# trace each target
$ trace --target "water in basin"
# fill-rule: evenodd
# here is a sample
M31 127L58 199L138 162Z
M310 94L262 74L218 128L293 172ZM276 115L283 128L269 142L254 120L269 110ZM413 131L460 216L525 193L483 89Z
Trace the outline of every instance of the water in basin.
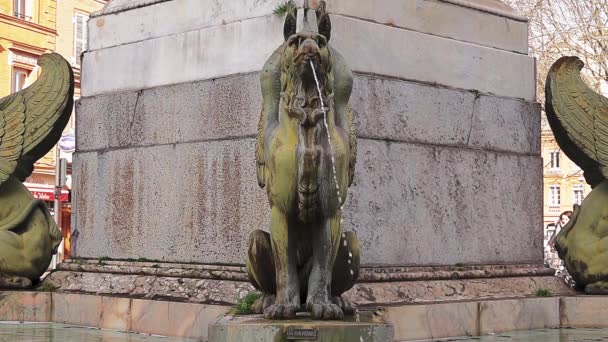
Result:
M53 323L10 323L2 322L0 325L0 342L64 342L68 341L91 342L191 342L195 340L146 335L142 334L127 333L93 328L80 327L69 325Z
M594 341L608 341L608 329L545 329L541 330L524 331L476 337L454 338L441 340L441 341L476 342L495 342L499 341L503 342L507 341L528 342L571 342Z

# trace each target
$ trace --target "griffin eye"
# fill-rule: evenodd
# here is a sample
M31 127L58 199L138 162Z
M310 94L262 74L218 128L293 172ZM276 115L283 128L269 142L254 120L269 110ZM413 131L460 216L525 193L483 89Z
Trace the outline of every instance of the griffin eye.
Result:
M316 39L317 43L320 49L326 47L327 43L327 39L323 36L317 36Z
M287 41L288 46L293 47L297 47L301 44L299 42L300 38L297 36L293 36L289 38L288 43Z

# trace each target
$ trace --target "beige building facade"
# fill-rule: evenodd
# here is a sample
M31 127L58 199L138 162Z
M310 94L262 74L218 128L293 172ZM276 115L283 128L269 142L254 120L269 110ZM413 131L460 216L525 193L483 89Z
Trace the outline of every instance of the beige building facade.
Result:
M555 228L554 226L558 220L560 213L567 211L572 211L575 204L581 204L583 200L591 190L591 187L586 183L583 171L561 151L551 131L548 126L542 130L541 141L543 162L544 188L544 221L545 243L551 236Z

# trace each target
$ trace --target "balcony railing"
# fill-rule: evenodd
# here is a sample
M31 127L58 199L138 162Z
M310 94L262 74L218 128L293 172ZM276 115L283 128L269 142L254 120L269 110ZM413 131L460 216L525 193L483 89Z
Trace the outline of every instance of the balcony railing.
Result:
M32 19L32 17L31 16L27 16L25 13L15 12L14 11L14 16L21 19L28 21L31 21Z
M561 208L559 205L549 205L549 212L554 213L559 213Z

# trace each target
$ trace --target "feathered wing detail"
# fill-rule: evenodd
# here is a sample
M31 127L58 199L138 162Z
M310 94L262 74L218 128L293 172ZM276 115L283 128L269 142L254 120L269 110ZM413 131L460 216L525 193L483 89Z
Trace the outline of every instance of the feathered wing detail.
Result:
M15 175L22 181L31 174L35 161L41 158L50 151L60 138L62 133L70 118L73 107L74 78L71 66L62 56L56 53L42 55L38 62L42 69L42 73L32 85L22 91L25 99L26 111L26 120L25 124L26 130L24 137L23 156L20 161L18 171Z
M25 106L23 96L19 94L14 95L0 100L0 186L13 174L20 158L22 154L23 138L25 131Z
M577 57L561 57L550 69L546 84L546 107L547 117L561 150L573 161L584 170L586 180L593 188L608 177L608 99L591 90L580 76L580 70L584 67L584 63Z
M265 158L265 144L266 140L272 133L278 122L281 87L281 78L280 61L285 45L283 44L272 54L265 64L260 76L260 81L263 100L262 109L260 115L256 140L256 152L257 174L258 183L260 187L264 188L266 184L266 178L265 170L266 165Z
M7 173L12 174L22 181L31 174L35 162L49 152L59 139L63 130L68 122L72 111L73 103L73 75L71 67L67 61L57 53L44 54L37 63L42 67L42 74L31 86L5 98L0 100L0 111L4 125L4 132L0 137L0 155L1 163L12 166L6 169ZM1 176L0 174L0 184L4 181ZM8 126L9 121L13 126ZM2 156L3 152L8 157Z
M354 180L355 166L356 162L357 148L356 132L354 124L354 114L352 108L348 107L347 116L349 131L349 142L350 146L349 167L349 177L348 186L350 187Z
M259 120L258 125L258 129L256 139L256 153L257 175L258 183L261 188L264 188L266 184L265 175L265 154L264 150L265 130L265 118L264 109L262 109Z
M342 55L330 45L329 47L332 58L332 63L334 86L334 101L336 116L336 125L340 126L348 133L350 150L349 161L349 173L348 186L352 185L354 178L356 159L357 147L356 134L354 122L354 114L352 109L349 104L349 100L352 93L353 85L353 77L352 72Z

